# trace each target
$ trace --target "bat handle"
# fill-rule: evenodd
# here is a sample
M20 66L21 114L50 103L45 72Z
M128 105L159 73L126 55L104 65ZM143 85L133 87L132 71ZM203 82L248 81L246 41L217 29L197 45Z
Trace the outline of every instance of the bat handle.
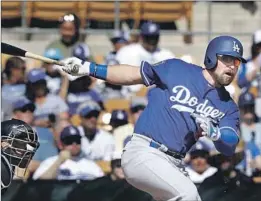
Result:
M30 52L26 52L25 55L25 57L31 58L43 61L44 62L51 64L55 64L57 65L64 66L65 64L63 62L55 60L41 56Z
M62 66L66 65L63 63L63 62L54 60L53 63L54 64Z

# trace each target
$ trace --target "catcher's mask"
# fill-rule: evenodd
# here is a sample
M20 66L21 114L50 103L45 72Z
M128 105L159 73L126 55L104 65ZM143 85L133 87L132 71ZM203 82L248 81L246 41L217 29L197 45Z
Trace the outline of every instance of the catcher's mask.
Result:
M20 120L14 119L10 119L12 120L8 120L1 123L1 150L3 155L9 160L10 164L13 168L13 170L17 167L21 168L26 169L28 165L35 153L39 146L38 137L36 131L32 130L34 129L26 123Z

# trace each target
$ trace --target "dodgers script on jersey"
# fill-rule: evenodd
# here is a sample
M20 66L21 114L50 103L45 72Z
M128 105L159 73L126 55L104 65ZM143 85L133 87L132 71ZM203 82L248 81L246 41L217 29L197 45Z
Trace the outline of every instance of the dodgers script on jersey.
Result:
M156 141L165 145L170 149L184 153L186 153L196 141L196 137L194 135L198 129L194 119L189 115L193 112L209 117L218 122L220 128L229 127L237 132L239 124L239 112L237 106L231 98L229 94L224 87L216 88L210 85L202 74L203 69L196 65L190 64L178 59L170 59L151 65L146 62L142 62L141 67L141 72L142 78L146 86L155 85L157 86L151 90L148 95L149 103L147 107L141 115L135 127L134 132L140 134L144 135Z

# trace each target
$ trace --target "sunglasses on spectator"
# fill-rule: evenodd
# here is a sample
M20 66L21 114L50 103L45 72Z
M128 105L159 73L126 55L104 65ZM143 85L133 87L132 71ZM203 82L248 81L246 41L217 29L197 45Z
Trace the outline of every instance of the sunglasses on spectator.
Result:
M74 144L74 143L79 145L80 143L81 145L81 137L77 136L69 136L71 137L67 137L63 139L62 138L62 143L65 145L70 145Z
M241 60L235 57L227 55L218 55L217 57L220 61L226 65L230 65L228 66L232 65L236 67L239 67L241 63Z
M139 105L141 106L136 106L130 109L132 113L136 113L140 111L143 111L145 108L145 106Z

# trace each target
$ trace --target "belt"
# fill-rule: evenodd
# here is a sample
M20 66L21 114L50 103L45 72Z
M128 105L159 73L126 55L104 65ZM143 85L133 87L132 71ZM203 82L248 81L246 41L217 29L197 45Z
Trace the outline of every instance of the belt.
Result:
M184 158L185 156L185 154L179 153L179 152L168 149L164 144L161 144L157 142L146 136L140 134L134 133L134 135L144 139L150 142L149 146L159 150L167 154L168 155L180 160Z
M177 159L181 159L180 160L184 158L185 156L185 154L179 153L179 152L168 149L165 145L159 143L154 141L153 139L150 143L150 147L152 147L158 149L163 152L170 156L171 156Z

